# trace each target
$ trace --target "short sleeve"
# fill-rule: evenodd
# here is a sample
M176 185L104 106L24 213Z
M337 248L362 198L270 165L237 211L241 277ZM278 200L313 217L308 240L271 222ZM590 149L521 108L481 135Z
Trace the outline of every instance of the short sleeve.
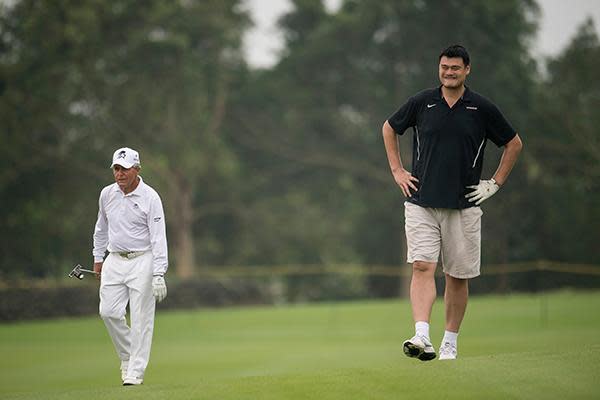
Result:
M417 102L415 98L411 97L401 108L389 118L388 122L395 132L396 134L401 135L405 132L406 129L415 125L416 125L416 119L418 107L417 106Z
M486 126L486 136L495 144L499 147L503 146L516 136L516 131L506 119L499 109L495 105L490 103L488 107Z

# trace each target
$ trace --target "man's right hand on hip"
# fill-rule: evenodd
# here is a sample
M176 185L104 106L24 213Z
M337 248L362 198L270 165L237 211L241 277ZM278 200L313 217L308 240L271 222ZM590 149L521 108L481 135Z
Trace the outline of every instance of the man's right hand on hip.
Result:
M409 197L412 195L411 190L415 193L418 189L415 184L419 182L417 178L411 175L411 173L407 171L403 168L399 167L392 170L393 176L397 184L401 189L405 197Z

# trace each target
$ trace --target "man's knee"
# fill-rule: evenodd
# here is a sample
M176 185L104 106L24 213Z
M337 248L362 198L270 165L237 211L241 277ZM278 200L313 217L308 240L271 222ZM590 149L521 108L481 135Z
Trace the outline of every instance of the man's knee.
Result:
M445 276L446 285L449 289L460 290L466 288L468 288L469 279L467 278L460 278L454 277L446 273Z
M101 305L100 308L99 312L100 316L103 320L110 319L120 319L124 317L125 315L125 310L118 310L114 308L109 307L105 307Z
M414 261L413 264L413 273L430 273L428 274L434 273L436 265L436 263L421 261Z

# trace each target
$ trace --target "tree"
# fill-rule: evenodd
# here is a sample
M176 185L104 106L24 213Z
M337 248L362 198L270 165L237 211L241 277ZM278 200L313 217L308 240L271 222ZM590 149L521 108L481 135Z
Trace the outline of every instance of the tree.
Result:
M1 197L14 199L2 215L8 229L2 236L15 243L15 250L2 262L6 265L31 256L31 262L38 262L39 274L45 274L44 263L50 261L56 265L69 258L68 238L89 252L90 240L82 231L91 232L100 184L109 184L108 159L115 148L126 145L140 149L145 175L163 194L178 274L183 277L191 276L197 262L194 250L212 234L214 226L198 227L200 218L222 213L223 203L236 192L227 189L235 186L236 160L221 134L232 77L245 69L241 54L241 37L248 20L238 0L178 2L155 0L141 4L131 0L76 2L65 0L49 3L24 0L2 10L0 59L2 96L0 110L7 127L3 132L5 163L0 181ZM57 248L42 247L33 253L26 243L18 243L26 232L40 232L35 244L49 243L48 237L56 238ZM85 212L86 228L81 225L81 214L71 215L73 210ZM78 172L76 182L63 178L74 171ZM89 185L82 185L81 178L94 177ZM72 203L65 201L65 193L74 193ZM44 166L44 173L33 168Z
M337 245L339 259L348 254L351 261L369 264L402 264L405 256L401 209L402 199L390 176L381 141L381 125L409 96L424 88L437 85L437 56L443 48L456 42L463 43L471 52L474 63L470 83L478 91L493 98L518 127L526 119L522 111L531 104L534 85L535 65L527 54L527 42L535 30L536 4L532 1L481 2L445 1L344 1L339 12L330 15L325 12L320 1L300 0L293 2L295 8L280 20L287 43L283 58L275 68L260 75L257 81L262 97L255 110L251 104L246 107L251 115L269 114L268 118L241 118L239 122L251 136L246 135L238 142L272 159L271 169L283 170L292 165L297 168L292 178L274 179L273 187L284 188L286 183L293 182L294 186L310 188L312 202L347 223L344 244L349 244L353 252ZM494 256L487 260L508 261L510 257L510 236L504 220L508 206L496 203L495 208L505 210L495 212L486 234L494 237ZM393 295L399 286L387 279L372 279L372 288L378 295ZM504 203L516 202L519 196L514 187L503 188ZM403 141L403 159L410 164L410 134ZM341 235L329 229L329 234L320 243L329 243ZM518 167L512 175L524 175L524 170ZM344 199L342 209L334 199ZM500 155L488 150L488 156Z
M540 83L535 110L535 129L531 129L536 138L531 141L531 166L529 180L532 187L531 194L544 193L531 199L532 209L537 218L538 253L549 259L590 263L600 263L599 253L594 251L597 239L600 235L600 211L598 194L600 177L600 116L597 111L600 106L600 83L597 79L597 65L600 60L600 45L593 22L589 20L582 24L566 49L556 57L549 60L547 66L548 76Z
M149 161L147 165L154 178L159 180L166 206L178 276L185 278L191 276L198 261L197 249L212 236L212 226L197 225L201 218L221 210L236 193L229 190L235 186L236 160L220 133L227 110L227 101L233 76L244 68L241 52L241 37L247 23L246 15L240 10L237 0L216 1L153 1L143 9L133 6L129 7L126 19L138 22L129 24L127 29L113 39L112 46L107 47L109 58L106 95L102 99L104 128L115 130L141 151Z
M84 124L86 108L79 100L86 89L81 84L84 77L93 70L94 65L87 60L94 47L88 45L97 37L95 17L100 2L89 2L85 5L68 1L48 2L21 1L11 6L3 5L0 11L0 117L2 121L0 157L0 195L2 199L0 214L0 237L6 250L0 257L0 267L4 274L46 276L90 255L87 240L82 240L82 222L93 223L93 211L82 205L86 198L92 208L96 201L79 187L81 180L96 178L93 171L85 168L87 161L94 158L89 145L81 146L77 131Z

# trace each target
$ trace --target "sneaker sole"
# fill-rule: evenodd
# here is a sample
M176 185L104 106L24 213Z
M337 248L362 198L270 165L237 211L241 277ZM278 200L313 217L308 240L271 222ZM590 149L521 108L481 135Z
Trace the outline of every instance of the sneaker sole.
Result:
M422 352L418 357L419 360L424 361L428 361L432 360L436 358L436 353L434 352Z
M423 349L415 345L411 342L406 340L403 344L403 351L406 356L412 358L416 358L420 356L423 352Z
M440 357L439 359L440 361L451 360L455 360L458 358L456 357Z
M405 341L403 344L403 351L406 356L412 358L417 358L422 361L428 361L432 360L436 358L436 352L426 352L421 348L409 341Z

